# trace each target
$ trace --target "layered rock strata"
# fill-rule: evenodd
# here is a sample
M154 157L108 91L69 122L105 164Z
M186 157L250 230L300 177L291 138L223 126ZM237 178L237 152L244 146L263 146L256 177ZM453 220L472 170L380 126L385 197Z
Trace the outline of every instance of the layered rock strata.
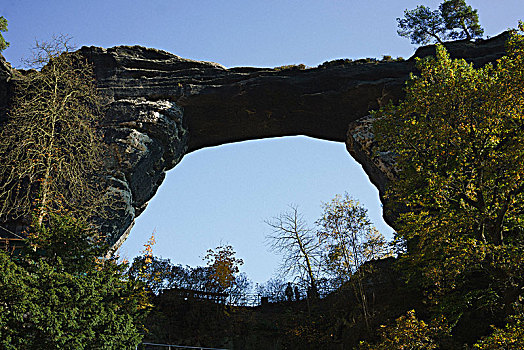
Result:
M304 69L300 67L266 68L237 67L228 69L216 63L188 60L163 51L136 46L122 46L113 48L83 47L80 51L94 66L98 89L106 100L107 106L104 123L105 141L114 152L108 158L108 189L117 203L115 218L104 222L104 229L109 235L111 242L118 245L126 236L134 220L145 208L164 178L165 172L175 166L185 154L202 148L246 140L280 136L301 135L347 143L348 150L363 167L374 184L382 191L391 175L391 157L373 151L373 140L369 112L391 101L396 102L403 94L403 87L411 72L415 72L415 58L434 54L434 46L420 47L412 58L406 61L340 60L325 63L315 68ZM489 40L450 42L446 46L452 57L465 59L479 67L504 55L507 32ZM7 103L5 97L12 81L9 67L0 60L0 108Z

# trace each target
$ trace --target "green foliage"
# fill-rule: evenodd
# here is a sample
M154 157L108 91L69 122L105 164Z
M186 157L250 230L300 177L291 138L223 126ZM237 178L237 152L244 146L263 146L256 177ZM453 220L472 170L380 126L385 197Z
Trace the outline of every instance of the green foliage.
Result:
M384 55L381 60L374 58L365 58L356 60L348 59L338 59L324 62L317 67L320 68L325 68L339 66L346 66L366 64L376 64L380 62L400 62L405 61L403 57L394 58L388 55Z
M7 121L0 130L0 219L22 218L26 224L33 218L33 225L26 227L24 246L14 256L0 250L0 347L7 349L132 349L141 341L143 329L141 324L149 306L143 284L125 275L127 265L110 258L102 258L108 248L87 220L95 209L100 213L101 196L95 179L101 153L100 140L93 129L100 116L100 100L96 92L91 68L79 54L63 53L69 48L66 37L59 37L52 43L37 43L37 49L31 63L43 69L29 71L16 82L14 102Z
M404 18L397 18L398 26L398 35L410 38L413 44L426 44L434 40L440 43L443 43L441 37L445 31L444 23L442 18L437 10L433 11L429 8L420 4L418 7L413 10L404 10Z
M524 349L524 313L522 311L516 315L511 317L509 322L504 329L494 328L494 332L490 335L484 338L476 344L474 345L473 349L489 350L504 349Z
M149 258L145 256L138 256L134 258L129 270L128 274L134 278L143 282L148 290L156 294L158 294L162 289L167 288L175 287L177 279L180 272L176 270L177 266L172 264L169 259L162 259L154 256Z
M285 65L276 67L273 69L277 71L292 70L304 70L307 68L304 64L300 64L296 65L297 64L294 64L290 65Z
M381 340L376 344L370 344L366 342L361 342L359 349L366 350L414 350L439 349L439 341L449 336L449 328L443 318L433 320L429 324L417 318L414 310L410 310L406 316L402 316L396 320L396 324L389 326L381 326L380 332Z
M497 68L489 65L477 70L462 60L451 60L443 47L437 46L437 59L418 60L421 77L412 77L405 99L399 106L390 105L374 115L380 120L375 125L381 147L396 152L398 166L402 171L394 186L395 197L406 202L411 211L403 215L404 222L417 222L402 232L409 238L416 235L424 240L436 238L431 232L439 229L439 238L443 232L465 235L487 243L501 244L506 236L508 240L517 239L524 228L519 209L523 200L524 180L521 176L524 170L524 140L522 112L524 108L523 95L524 80L521 69L524 65L522 54L524 50L520 37L516 36L510 43L509 55L498 61Z
M322 218L316 222L320 227L317 236L327 252L325 256L325 265L327 270L337 282L336 287L341 286L351 280L355 282L351 284L359 301L367 328L370 328L369 321L371 313L368 306L366 291L363 283L364 271L361 267L365 262L386 257L389 253L389 246L385 239L372 224L368 217L366 209L346 193L343 197L338 195L330 202L324 203Z
M6 349L101 349L132 348L140 342L142 335L141 321L145 315L148 304L141 284L125 277L124 272L126 265L119 263L115 260L96 258L94 253L101 249L85 231L87 225L72 218L53 216L47 229L37 228L32 237L39 237L33 241L36 250L31 249L26 253L14 257L0 250L0 267L2 271L0 279L0 345Z
M445 0L439 7L441 15L444 20L445 27L449 31L446 36L452 39L467 39L469 40L476 37L481 37L484 32L479 23L477 10L466 4L465 0Z
M239 272L238 268L243 261L234 257L234 252L231 246L222 246L217 249L208 251L208 266L186 267L174 264L168 259L164 259L151 255L145 255L136 257L128 271L129 276L144 283L148 291L158 295L164 289L182 289L205 292L218 293L227 293L227 302L236 304L245 297L251 285L251 283L245 274Z
M517 300L524 284L523 254L524 240L524 147L524 36L514 31L508 44L508 54L497 61L496 66L490 65L477 69L463 60L451 60L443 47L437 44L437 57L417 61L421 76L412 76L406 88L406 97L398 106L390 105L376 113L375 133L381 149L396 154L398 177L388 189L387 197L401 214L397 222L397 237L409 241L411 248L403 260L411 267L412 282L419 284L425 291L429 301L455 323L467 313L484 312L484 316L498 321L512 311L510 305Z
M76 273L93 267L92 262L99 257L104 255L108 248L87 223L80 219L52 214L49 218L49 227L42 225L26 239L26 243L30 248L25 253L35 259L45 259L48 264L53 265L61 264L69 273Z
M435 41L442 44L445 39L470 39L482 36L484 30L480 27L477 10L473 10L471 6L466 5L465 0L446 0L439 5L439 10L432 10L426 6L420 5L412 10L404 10L404 18L397 18L398 26L398 35L409 38L413 44L426 44L430 42Z
M4 38L2 34L2 32L6 32L8 31L7 26L8 24L6 19L2 16L0 16L0 52L4 50L8 47L9 47L9 42L7 42Z
M325 68L342 65L348 65L353 63L353 60L351 59L335 59L337 60L326 61L319 65L318 68Z
M154 256L149 257L145 256L139 256L134 258L133 262L130 267L128 273L131 277L144 283L148 291L157 294L163 289L176 288L188 289L197 291L212 292L218 292L217 288L211 284L211 270L206 267L185 267L173 264L170 260Z
M327 251L325 266L332 275L342 283L347 282L363 263L375 259L379 259L389 255L389 247L383 235L378 232L369 219L366 208L346 193L343 197L338 195L328 203L324 203L322 217L316 222L321 226L317 235Z

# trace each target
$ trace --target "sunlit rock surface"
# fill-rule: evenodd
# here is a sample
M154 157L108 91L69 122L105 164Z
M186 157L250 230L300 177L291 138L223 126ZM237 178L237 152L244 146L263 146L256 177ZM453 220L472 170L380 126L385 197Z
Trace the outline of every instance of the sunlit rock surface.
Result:
M434 46L420 47L413 57L405 61L359 61L340 60L326 63L316 68L303 69L292 67L278 69L240 67L228 69L216 63L193 61L163 51L136 46L122 46L106 49L95 47L83 47L80 51L94 66L99 92L106 98L107 107L104 123L105 141L113 151L107 160L109 184L108 189L115 199L116 218L104 221L104 228L112 243L120 244L129 232L135 218L143 211L163 180L166 172L177 164L185 154L206 147L247 140L281 136L302 135L346 143L348 150L363 167L372 181L382 192L393 174L390 155L378 155L373 150L374 144L369 113L391 100L395 102L403 96L403 87L411 72L415 72L415 58L435 54ZM465 59L478 66L494 61L505 53L506 32L494 38L475 42L459 41L445 44L452 57ZM0 114L6 104L7 92L12 84L10 69L1 56L0 65Z
M128 99L117 100L109 104L103 125L104 129L104 140L109 146L108 158L106 162L108 169L109 191L112 199L114 212L113 219L104 221L103 231L111 234L112 243L116 243L116 247L122 243L128 235L134 220L145 208L148 202L155 193L165 177L165 171L175 166L181 159L187 149L188 134L182 123L182 110L173 102L165 100L148 101L142 98Z

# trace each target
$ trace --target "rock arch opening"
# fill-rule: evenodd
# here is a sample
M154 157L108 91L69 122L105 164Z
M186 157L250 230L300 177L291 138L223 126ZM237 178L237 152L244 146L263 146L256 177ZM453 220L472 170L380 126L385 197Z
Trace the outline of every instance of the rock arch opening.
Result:
M79 50L93 65L98 90L104 98L108 107L104 121L99 127L104 130L105 140L115 152L108 157L104 173L109 181L107 190L114 199L116 211L103 220L103 230L111 244L118 246L125 239L134 220L146 207L165 177L165 172L175 166L185 154L207 147L242 141L273 137L304 135L325 140L351 143L348 133L348 125L358 123L374 109L402 97L404 85L410 74L416 72L415 58L434 55L436 49L432 45L418 48L414 56L407 60L334 60L313 68L290 66L275 68L261 68L239 67L228 69L216 63L189 60L164 51L135 46L119 46L107 49L96 47L84 47ZM452 58L462 58L476 66L494 62L505 54L505 44L509 34L505 32L497 36L484 40L446 42L445 46ZM0 56L0 107L0 119L5 120L10 96L18 73ZM374 168L369 154L352 152L376 186L382 189L380 169Z
M111 190L122 204L116 220L107 223L106 230L116 247L124 240L135 218L139 216L162 182L166 171L174 167L184 155L203 148L235 142L273 137L304 135L325 140L351 143L347 127L389 101L397 101L402 95L405 81L415 69L415 58L434 54L434 46L420 47L413 57L406 61L372 60L335 60L310 69L291 66L284 69L239 67L228 69L216 63L192 61L163 51L136 46L121 46L108 49L85 47L80 52L94 64L98 88L108 101L105 126L106 141L117 150L110 168ZM504 54L507 32L487 40L448 42L445 47L453 58L464 58L478 66L495 60ZM374 184L383 190L383 171L374 166L370 154L350 146L350 151L362 165Z
M291 202L297 204L311 226L321 213L321 202L329 201L336 194L350 193L368 208L371 219L386 236L391 235L392 229L384 223L377 189L372 185L362 168L347 152L343 143L326 141L300 136L249 141L208 148L186 155L180 164L168 172L165 180L143 214L138 218L130 236L122 247L122 254L130 258L139 253L154 229L157 244L154 248L155 254L170 259L174 263L201 265L206 250L223 243L232 244L238 255L246 261L243 270L255 282L264 282L273 275L280 261L279 257L268 251L264 239L269 229L263 221L284 211Z

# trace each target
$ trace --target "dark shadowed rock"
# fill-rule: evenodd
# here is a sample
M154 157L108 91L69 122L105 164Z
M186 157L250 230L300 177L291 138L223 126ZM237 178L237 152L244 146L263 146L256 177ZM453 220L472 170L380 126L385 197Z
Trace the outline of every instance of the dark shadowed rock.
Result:
M115 219L104 222L105 231L110 234L110 242L119 244L126 236L136 216L143 211L163 180L166 171L175 166L185 154L202 148L233 142L279 136L304 135L332 141L346 142L348 150L363 167L372 181L382 193L393 172L390 155L377 155L373 150L373 138L370 121L366 118L371 110L376 109L390 101L396 101L403 96L403 87L410 74L415 71L415 58L434 54L434 46L420 47L414 56L407 61L391 62L334 61L315 68L303 69L292 67L282 69L241 67L228 69L216 63L188 60L163 51L136 46L122 46L112 48L84 47L79 50L94 66L99 91L106 98L107 108L104 124L105 140L113 151L107 162L108 168L109 190L117 202ZM489 40L459 41L445 44L453 58L464 58L478 66L494 61L504 54L507 32ZM0 109L9 84L10 70L0 61Z
M14 72L10 65L0 53L0 123L5 120L8 106L10 92L11 90L10 82L13 76Z

